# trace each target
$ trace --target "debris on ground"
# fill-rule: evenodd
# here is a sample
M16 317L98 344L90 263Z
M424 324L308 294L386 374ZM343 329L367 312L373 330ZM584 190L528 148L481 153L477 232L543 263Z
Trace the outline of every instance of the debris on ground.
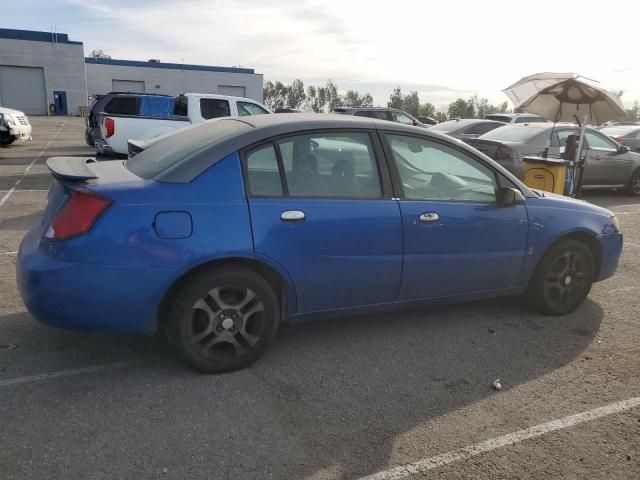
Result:
M502 385L500 381L500 379L495 379L492 385L493 389L494 389L498 391L502 389Z

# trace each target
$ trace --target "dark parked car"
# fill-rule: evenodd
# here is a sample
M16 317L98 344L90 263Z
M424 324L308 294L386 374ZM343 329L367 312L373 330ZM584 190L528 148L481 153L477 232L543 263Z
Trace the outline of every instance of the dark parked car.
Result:
M406 112L396 109L385 107L340 107L333 109L334 113L371 118L390 121L398 123L426 128L431 126L420 121Z
M579 128L572 124L555 124L550 123L517 124L507 125L471 140L465 141L495 160L520 178L523 178L525 168L523 160L524 156L540 156L544 151L549 140L548 156L559 158L566 148L568 137L572 135L579 136ZM582 179L584 189L626 189L630 195L640 195L640 154L631 152L627 146L620 145L597 129L586 128L582 157L586 161Z
M88 114L86 118L86 127L85 138L86 142L89 146L94 147L96 142L101 136L100 127L98 119L100 113L127 115L137 116L142 115L164 116L168 117L172 115L175 101L175 97L167 95L147 94L120 92L111 92L103 96L98 94L90 106Z
M477 137L502 126L506 125L507 123L482 119L455 119L453 120L445 121L431 127L431 130L440 132L461 140L477 138Z
M183 357L194 367L207 372L231 371L257 361L274 337L281 322L294 323L323 317L393 311L403 308L525 293L532 306L549 315L567 314L577 308L589 294L592 283L612 276L616 269L624 242L614 213L586 202L533 192L491 159L459 141L427 129L350 116L299 113L222 118L202 123L160 140L127 162L91 162L81 157L59 157L46 160L54 179L43 218L24 237L16 260L17 284L28 310L41 322L65 328L149 333L162 329Z
M491 120L498 121L506 123L543 123L548 121L546 119L538 115L526 113L501 113L497 114L491 114L486 116L486 120Z
M611 137L619 143L628 146L631 151L640 152L640 125L636 124L634 125L620 125L601 128L599 131L604 134Z

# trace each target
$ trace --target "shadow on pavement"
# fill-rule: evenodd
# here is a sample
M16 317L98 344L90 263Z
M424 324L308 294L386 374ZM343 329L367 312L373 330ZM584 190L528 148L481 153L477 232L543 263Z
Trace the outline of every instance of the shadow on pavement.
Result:
M171 445L164 445L162 455L139 439L124 435L129 426L118 423L104 431L113 440L156 465L171 465L172 479L195 475L185 457L216 450L223 463L213 457L198 465L218 478L265 478L266 461L271 478L299 478L337 469L347 479L382 470L388 463L397 437L433 419L495 394L490 383L500 377L506 390L535 379L569 363L587 347L599 330L604 311L588 299L574 314L563 317L544 317L526 310L514 299L503 299L374 316L332 320L284 328L265 358L246 370L216 377L193 374L170 355L167 347L156 339L67 332L41 327L30 348L59 352L56 356L47 356L63 368L61 350L70 354L76 367L79 359L89 359L92 364L136 359L138 376L153 379L154 391L171 422L152 426L145 435L171 435ZM130 374L121 378L91 379L95 395L141 395ZM228 458L233 452L254 452L236 463ZM172 400L168 405L161 394L163 387ZM126 411L134 406L125 400L119 407ZM99 448L91 441L82 448ZM87 402L85 409L102 408ZM208 412L206 418L192 411ZM64 448L72 449L78 446L73 442ZM57 367L47 363L47 371Z

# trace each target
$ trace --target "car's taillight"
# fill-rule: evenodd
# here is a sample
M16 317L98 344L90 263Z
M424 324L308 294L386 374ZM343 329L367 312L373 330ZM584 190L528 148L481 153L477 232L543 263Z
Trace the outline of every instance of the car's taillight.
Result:
M511 148L506 146L501 145L497 147L494 158L496 160L508 160L517 159L517 155L515 150Z
M115 131L115 123L113 119L111 118L106 118L105 123L106 138L109 138L114 135Z
M51 223L44 237L53 240L63 240L85 234L90 230L96 221L112 202L87 190L72 190L68 199Z

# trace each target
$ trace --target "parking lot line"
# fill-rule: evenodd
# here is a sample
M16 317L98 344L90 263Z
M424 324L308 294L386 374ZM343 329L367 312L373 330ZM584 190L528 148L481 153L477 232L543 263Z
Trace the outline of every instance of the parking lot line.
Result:
M65 122L63 122L58 128L54 136L50 139L37 156L31 162L26 168L22 176L15 182L13 187L5 193L5 194L0 200L0 207L2 207L14 192L28 173L33 166L42 156L49 146L58 136L60 132L65 126Z
M13 193L33 192L47 192L50 190L46 189L22 189L16 190L14 189ZM0 193L5 193L10 191L12 190L0 190Z
M629 246L633 247L640 248L640 245L639 245L625 241L624 244L624 246Z
M0 255L17 255L18 252L16 251L12 252L1 252Z
M408 464L399 466L364 477L357 480L399 480L412 475L421 474L433 469L460 461L504 447L509 446L556 431L611 415L623 412L631 409L640 406L640 396L613 403L600 407L541 424L522 430L510 433L465 447L449 451L439 455Z
M19 384L28 383L56 378L71 376L87 373L90 373L102 370L114 368L119 368L127 365L131 362L117 362L112 363L87 367L64 370L52 372L36 375L26 376L0 380L0 387L9 386Z

